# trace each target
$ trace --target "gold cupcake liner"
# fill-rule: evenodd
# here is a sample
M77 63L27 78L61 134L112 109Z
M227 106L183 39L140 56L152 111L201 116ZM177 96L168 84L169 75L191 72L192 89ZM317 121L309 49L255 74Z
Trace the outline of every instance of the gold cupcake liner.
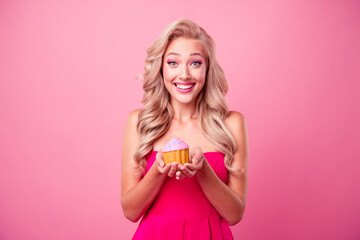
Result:
M164 162L165 164L175 162L177 162L181 164L184 164L189 162L189 150L188 148L186 149L177 150L173 151L165 152L162 153L163 155Z

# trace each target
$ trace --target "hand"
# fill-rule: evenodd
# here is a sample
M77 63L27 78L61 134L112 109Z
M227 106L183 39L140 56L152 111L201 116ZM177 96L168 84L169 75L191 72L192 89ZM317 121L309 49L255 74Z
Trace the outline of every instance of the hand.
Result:
M203 163L205 159L205 158L201 149L202 148L195 146L197 147L190 148L189 151L189 163L185 163L184 165L180 164L179 165L179 169L181 170L176 172L176 179L181 179L187 177L193 177L196 173L197 171L202 169Z
M166 174L170 177L174 177L176 172L178 169L178 165L180 165L176 162L170 163L168 163L165 165L162 154L162 150L159 150L156 156L156 162L158 171L162 174Z
M169 163L165 165L162 154L162 152L160 149L156 155L156 160L155 160L157 167L159 173L162 174L168 174L171 168L171 164Z

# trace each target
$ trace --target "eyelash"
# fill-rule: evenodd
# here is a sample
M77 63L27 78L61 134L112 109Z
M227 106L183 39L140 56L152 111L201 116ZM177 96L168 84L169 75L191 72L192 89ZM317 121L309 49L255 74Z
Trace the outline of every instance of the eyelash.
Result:
M197 63L197 66L199 66L203 63L200 61L195 61L192 63Z
M193 63L192 61L192 65L194 63L198 64L195 66L199 66L203 63L200 61L195 61ZM174 61L169 61L167 62L170 66L174 66L172 63L178 64Z

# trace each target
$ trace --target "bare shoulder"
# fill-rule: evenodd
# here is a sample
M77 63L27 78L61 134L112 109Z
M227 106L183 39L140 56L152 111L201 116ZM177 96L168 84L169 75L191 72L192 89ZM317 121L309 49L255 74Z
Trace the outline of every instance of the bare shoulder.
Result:
M246 124L245 117L242 113L234 111L229 111L229 112L224 122L228 129L232 132L237 132L246 130Z
M234 158L234 162L236 162L240 160L240 162L246 159L248 154L248 140L246 123L245 116L241 113L234 111L230 111L224 122L226 126L234 138L235 141L237 146ZM242 165L244 164L239 164Z
M132 111L131 111L128 116L124 133L123 140L123 147L122 154L123 152L123 157L128 157L133 156L134 152L135 154L136 147L139 142L139 138L137 132L137 123L139 114L141 111L141 109L136 109Z
M132 110L128 115L126 126L126 131L132 130L131 131L132 133L130 134L134 134L134 130L135 131L137 135L137 124L139 116L140 112L141 114L142 109L139 108L139 109Z
M227 116L225 120L226 121L233 121L245 119L245 117L242 113L235 111L229 111Z
M139 113L143 110L141 109L136 109L132 111L131 111L128 116L128 122L129 120L132 124L133 122L137 123L138 119L138 117Z

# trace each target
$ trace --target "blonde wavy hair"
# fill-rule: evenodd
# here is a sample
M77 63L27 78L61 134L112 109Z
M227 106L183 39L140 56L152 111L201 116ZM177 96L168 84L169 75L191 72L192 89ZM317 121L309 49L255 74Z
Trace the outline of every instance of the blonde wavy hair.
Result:
M225 96L228 90L228 85L223 71L215 57L215 44L213 40L204 29L189 19L178 19L167 26L160 36L147 51L147 57L145 61L145 72L137 77L143 78L143 88L144 92L142 100L144 106L138 116L137 129L140 139L140 143L133 157L143 173L146 169L146 157L153 149L153 143L168 131L173 115L173 111L171 106L169 93L165 87L162 75L162 70L163 56L169 44L173 39L182 38L196 39L202 43L208 63L205 83L203 88L197 97L196 102L199 124L202 131L217 151L221 152L225 155L224 162L227 169L232 173L237 170L231 167L231 164L236 147L235 140L225 125L224 120L228 114L228 107L225 100Z

